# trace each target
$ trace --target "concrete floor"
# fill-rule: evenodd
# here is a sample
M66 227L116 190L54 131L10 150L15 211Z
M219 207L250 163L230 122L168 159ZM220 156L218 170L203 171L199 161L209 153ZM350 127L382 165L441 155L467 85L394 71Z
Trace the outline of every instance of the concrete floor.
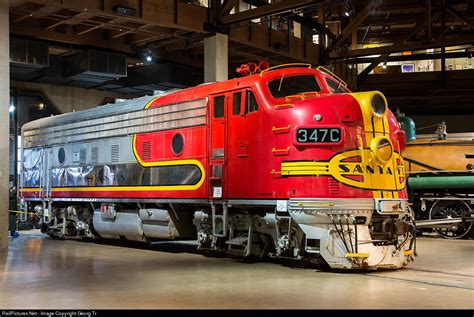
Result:
M14 308L19 309L89 309L112 308L118 309L163 308L274 308L297 309L306 308L329 309L413 309L420 308L437 309L474 309L474 240L455 241L428 237L418 239L418 258L409 267L396 271L352 273L317 270L313 268L295 268L276 262L245 263L235 259L207 257L193 252L191 248L185 245L161 246L149 249L75 241L64 241L52 240L36 232L30 232L10 241L9 253L0 253L0 309Z

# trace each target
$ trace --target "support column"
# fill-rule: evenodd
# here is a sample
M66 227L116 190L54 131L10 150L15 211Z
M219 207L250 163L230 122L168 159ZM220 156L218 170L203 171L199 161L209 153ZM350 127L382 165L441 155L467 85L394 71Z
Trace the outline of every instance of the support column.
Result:
M204 39L204 81L206 82L223 81L228 79L228 36L223 34L217 33L216 35Z
M8 246L8 218L9 196L9 164L5 162L9 162L9 98L10 89L9 78L9 0L0 0L0 141L0 162L4 162L0 166L0 251L5 251Z
M353 29L352 36L352 40L351 49L354 50L358 48L358 34L357 29L356 27L354 31Z
M317 20L321 25L325 26L324 8L319 8L318 11L318 20ZM324 49L326 48L325 37L326 36L325 33L321 32L320 32L318 36L319 36L319 44L323 50Z

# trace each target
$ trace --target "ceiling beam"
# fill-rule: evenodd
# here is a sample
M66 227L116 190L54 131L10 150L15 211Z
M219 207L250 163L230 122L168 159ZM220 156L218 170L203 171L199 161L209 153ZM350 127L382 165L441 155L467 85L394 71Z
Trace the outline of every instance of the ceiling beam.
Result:
M401 37L395 41L394 45L402 45L408 41L411 37L419 33L425 28L428 21L423 21L425 22L415 24L415 26L406 34ZM358 75L358 80L362 80L376 67L390 56L389 52L378 57ZM441 14L438 12L432 17L430 13L430 24Z
M375 48L361 49L343 52L338 52L330 53L330 59L344 59L358 57L362 56L383 54L400 52L426 49L433 48L437 48L449 46L472 44L474 41L474 33L460 35L446 36L444 40L442 39L438 39L434 40L430 43L413 43L397 44L386 46L379 47Z
M384 59L388 62L397 61L405 61L426 60L441 59L443 54L441 53L431 53L427 54L416 54L404 55L388 56ZM456 52L445 53L445 58L459 58L468 57L474 55L473 52L462 51ZM372 58L360 58L348 60L352 64L360 64L371 63L378 60L377 56Z
M112 5L113 1L97 1L93 0L75 1L43 0L10 0L10 10L14 12L16 8L19 8L26 3L47 6L59 9L64 9L72 11L81 12L85 10L92 15L106 18L115 19L121 18L125 21L140 23L145 23L154 25L179 29L198 32L204 32L204 26L208 21L208 9L204 7L189 4L176 0L159 0L161 1L151 0L127 1L130 5L140 2L140 14L133 16L124 16L117 13L112 10Z
M296 9L307 6L315 4L322 1L310 0L286 0L281 2L277 3L270 4L253 9L244 11L239 13L226 15L222 16L220 20L222 24L231 24L256 19L265 16L280 14L290 10Z
M471 20L466 18L460 13L456 10L450 6L446 6L446 11L450 13L452 15L457 19L468 25L472 28L474 28L474 22Z
M317 31L318 34L327 34L332 41L336 36L323 24L319 23L312 19L306 18L298 14L289 13L291 14L283 14L280 16L285 16L291 21L296 22L306 27ZM269 4L261 0L243 0L244 2L257 7L268 5ZM332 1L333 4L339 1Z
M425 0L425 9L426 9L425 13L425 17L426 23L425 21L426 26L425 29L426 39L428 42L431 41L432 37L432 22L433 22L431 14L432 13L431 6L431 0Z
M104 27L109 23L115 20L113 20L112 18L112 20L102 23L100 23L96 25L89 28L83 30L76 33L78 35L83 35L90 32L100 28Z
M317 22L312 19L310 20L303 17L299 15L295 15L293 16L289 16L288 19L310 28L316 30L318 34L327 34L330 38L334 39L335 35L324 25Z
M61 21L57 21L51 24L44 28L45 30L49 30L54 29L54 28L67 22L67 20L59 20Z
M223 16L229 14L234 7L238 4L239 0L224 0L224 1L220 7L219 10L218 14L219 16Z
M140 26L135 28L131 28L122 32L117 33L117 34L112 36L111 38L113 39L118 38L131 33L135 33L141 30L148 29L146 28L150 28L153 26L146 24Z
M10 25L10 33L17 35L19 35L57 42L103 48L104 49L126 53L132 53L132 50L130 46L125 44L120 41L103 40L100 36L90 34L83 36L78 36L69 32L61 33L49 31L39 28L29 27L22 25Z
M342 31L338 37L332 42L328 48L328 51L331 51L335 49L344 42L344 40L348 38L352 33L369 15L374 8L378 5L378 1L369 1L365 6L349 23Z

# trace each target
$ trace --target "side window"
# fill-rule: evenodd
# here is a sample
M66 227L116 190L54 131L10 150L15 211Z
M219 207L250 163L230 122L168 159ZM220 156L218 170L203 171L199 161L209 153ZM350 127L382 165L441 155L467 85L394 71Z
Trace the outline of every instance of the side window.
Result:
M214 118L220 118L224 117L224 110L225 96L216 96L218 97L214 97L214 105L213 114Z
M233 94L233 115L240 115L241 104L242 94L241 92L238 92Z
M245 112L246 114L249 113L258 111L258 104L254 94L252 91L248 90L246 94L246 107Z

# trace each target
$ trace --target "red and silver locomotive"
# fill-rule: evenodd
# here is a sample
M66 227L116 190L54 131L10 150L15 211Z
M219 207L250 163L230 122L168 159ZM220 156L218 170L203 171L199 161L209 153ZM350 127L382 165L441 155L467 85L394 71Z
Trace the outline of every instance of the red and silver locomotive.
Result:
M379 91L351 93L342 81L325 69L298 64L277 66L234 79L98 107L94 109L45 118L26 124L22 130L23 149L21 183L21 195L29 209L44 213L44 232L57 237L77 236L122 239L147 242L157 239L195 238L200 247L241 256L272 256L314 261L322 259L333 268L399 268L411 261L415 250L413 219L408 207L401 150L405 147L404 134L392 113L388 110L386 98ZM255 71L255 67L241 69L242 73Z

